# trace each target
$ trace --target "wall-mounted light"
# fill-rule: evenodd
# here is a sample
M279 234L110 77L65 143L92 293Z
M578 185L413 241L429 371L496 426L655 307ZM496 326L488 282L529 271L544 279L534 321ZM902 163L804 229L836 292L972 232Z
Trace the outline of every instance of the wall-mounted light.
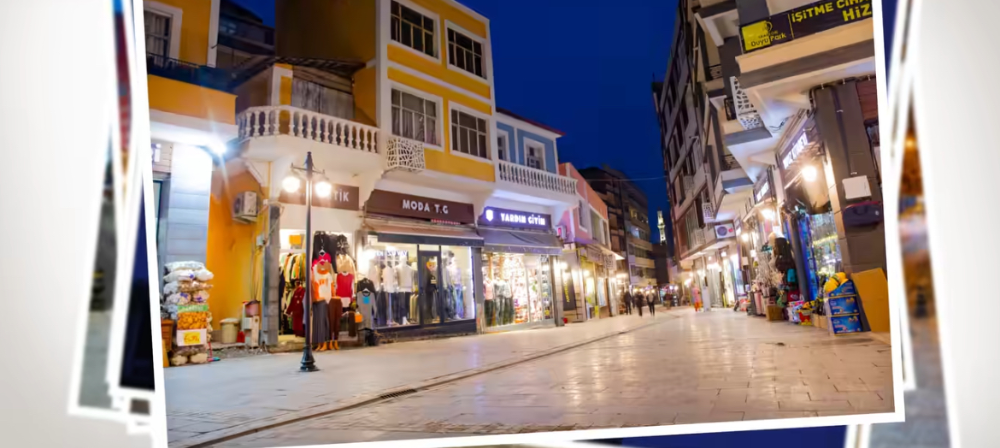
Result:
M741 237L742 241L745 242L749 242L750 240L750 235L748 234L743 234Z
M815 166L811 165L808 165L802 168L802 176L805 181L810 182L815 181L818 175L818 172Z
M772 208L768 207L766 208L761 209L761 213L763 217L767 220L772 221L775 219L775 212Z

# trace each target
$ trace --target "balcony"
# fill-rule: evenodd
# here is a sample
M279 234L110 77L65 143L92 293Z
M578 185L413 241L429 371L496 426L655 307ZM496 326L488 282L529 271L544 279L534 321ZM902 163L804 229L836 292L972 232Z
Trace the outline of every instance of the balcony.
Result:
M576 179L521 165L504 161L498 161L498 181L520 187L528 188L561 195L576 195Z
M154 54L147 54L146 65L148 75L156 76L225 92L229 91L232 78L231 73L225 70L191 63Z
M265 161L274 161L283 157L299 158L311 151L317 164L321 169L325 166L350 173L381 169L382 165L378 144L380 132L378 128L344 119L286 105L282 106L265 106L249 108L237 114L238 139L244 157Z
M424 156L424 151L423 144L419 141L398 137L392 137L387 141L386 152L386 171L398 170L412 172L418 172L422 171L426 168Z

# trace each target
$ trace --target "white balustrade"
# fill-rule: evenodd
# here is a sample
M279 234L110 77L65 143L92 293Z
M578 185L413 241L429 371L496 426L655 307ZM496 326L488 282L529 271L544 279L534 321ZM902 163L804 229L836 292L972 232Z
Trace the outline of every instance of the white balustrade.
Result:
M744 90L740 87L738 77L732 76L731 81L733 92L733 101L737 117L744 129L749 130L761 127L764 125L760 116L755 107Z
M338 146L350 149L374 153L378 152L378 128L348 120L290 106L265 106L248 108L237 116L238 136L241 141L256 138L284 135Z
M576 194L576 188L577 180L573 178L559 175L526 166L504 161L498 161L499 174L501 182L502 181L524 186L547 190L560 193L569 194Z
M425 170L425 163L423 143L419 141L398 137L390 137L387 142L386 153L386 169L391 170L396 169L414 172Z

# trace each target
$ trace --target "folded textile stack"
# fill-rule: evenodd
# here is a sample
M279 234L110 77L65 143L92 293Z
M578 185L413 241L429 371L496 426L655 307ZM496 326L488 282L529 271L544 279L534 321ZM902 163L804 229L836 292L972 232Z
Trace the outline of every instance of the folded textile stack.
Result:
M199 262L176 262L165 265L168 273L164 278L165 284L163 292L165 296L163 313L176 322L176 335L170 360L171 365L177 366L189 363L198 364L209 362L208 347L212 317L208 307L209 290L212 285L208 283L215 276Z

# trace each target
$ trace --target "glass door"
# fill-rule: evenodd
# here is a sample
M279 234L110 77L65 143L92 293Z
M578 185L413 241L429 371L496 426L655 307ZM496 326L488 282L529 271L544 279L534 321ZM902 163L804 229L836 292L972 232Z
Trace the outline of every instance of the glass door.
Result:
M441 276L440 250L428 251L422 248L418 250L418 278L420 282L419 289L419 304L421 311L421 324L434 324L442 322L443 310L440 291L441 286L440 282Z

